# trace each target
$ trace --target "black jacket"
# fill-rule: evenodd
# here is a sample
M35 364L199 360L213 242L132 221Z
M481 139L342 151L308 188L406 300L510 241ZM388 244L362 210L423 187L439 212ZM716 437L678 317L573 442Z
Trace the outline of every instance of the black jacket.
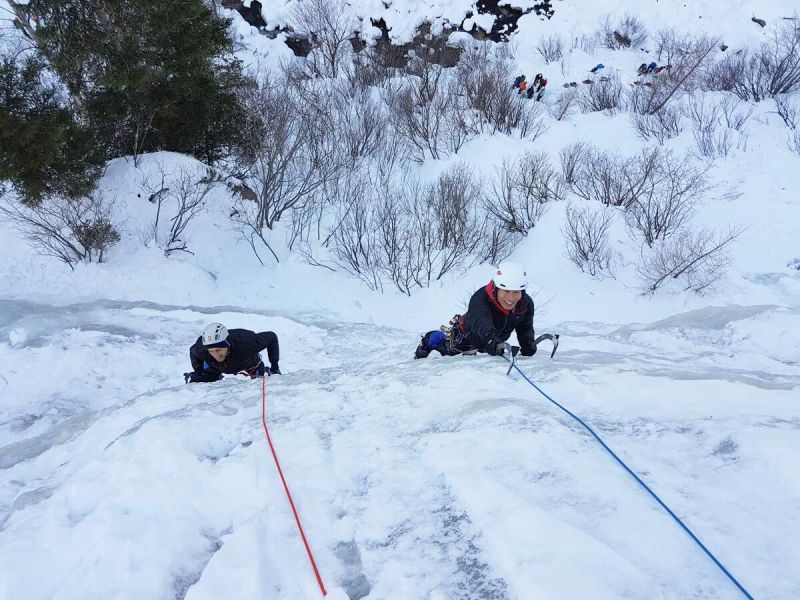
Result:
M258 333L244 329L230 329L227 340L230 344L229 354L223 362L217 362L211 355L202 343L202 336L190 347L190 358L193 370L197 372L213 370L228 374L234 374L255 368L260 362L259 354L261 350L267 349L270 364L279 362L279 346L276 334L270 331Z
M513 311L509 312L500 305L497 299L497 290L492 281L486 286L476 291L471 298L467 312L462 318L459 327L471 345L480 351L485 351L488 341L501 342L508 340L512 332L516 331L519 345L524 348L533 346L535 335L533 326L534 306L533 300L523 291L522 296Z

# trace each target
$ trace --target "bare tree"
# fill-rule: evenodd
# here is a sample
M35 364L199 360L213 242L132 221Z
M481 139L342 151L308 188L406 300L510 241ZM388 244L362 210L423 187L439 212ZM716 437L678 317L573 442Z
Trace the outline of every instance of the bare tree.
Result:
M613 254L609 241L609 230L613 221L613 216L608 209L597 210L586 206L579 208L572 205L567 207L565 226L562 229L567 257L584 272L594 277L601 276L613 276L612 261Z
M547 64L560 60L563 55L563 43L561 38L558 34L547 36L542 38L537 45L536 49Z
M619 110L622 98L622 84L618 72L615 71L603 78L597 80L592 84L586 87L584 93L579 96L579 105L584 113L591 112L608 111L608 115L613 115Z
M647 30L641 21L634 16L627 14L615 22L612 22L610 17L606 16L601 26L595 34L598 43L609 49L616 50L623 48L640 48L644 43L647 38Z
M497 170L496 177L492 183L490 196L485 199L485 210L502 224L507 231L527 235L544 213L548 202L562 200L566 192L565 185L562 176L551 166L549 158L545 153L529 152L514 161L505 161Z
M679 282L683 290L698 293L702 293L715 283L723 274L730 261L727 250L730 243L741 234L741 230L731 229L724 233L718 233L708 230L696 231L684 230L672 238L663 241L643 256L637 268L637 273L640 279L643 294L652 294L669 282Z
M56 258L67 265L73 270L77 263L82 261L93 262L103 262L105 253L108 249L120 240L120 235L113 221L113 202L109 201L101 193L97 192L92 195L78 199L47 198L37 205L30 208L17 202L12 198L5 196L0 201L0 215L18 229L23 236L42 254Z
M342 70L344 62L352 50L350 40L356 28L355 16L349 3L344 0L305 0L292 4L291 19L295 31L306 36L312 43L313 49L306 59L313 74L318 76L336 78Z

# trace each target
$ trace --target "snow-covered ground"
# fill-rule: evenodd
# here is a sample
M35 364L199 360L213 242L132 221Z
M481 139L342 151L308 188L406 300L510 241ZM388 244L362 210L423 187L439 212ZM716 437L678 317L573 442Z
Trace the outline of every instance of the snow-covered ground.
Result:
M103 264L80 264L75 271L35 254L6 223L0 261L0 600L157 599L306 599L320 595L261 428L261 383L234 376L214 384L187 386L188 349L208 321L279 334L283 375L267 380L267 421L330 597L377 600L723 599L744 597L661 508L609 457L588 433L534 390L501 359L484 356L410 360L420 332L445 322L491 274L487 266L477 266L409 296L376 293L344 274L310 266L282 249L283 230L273 233L281 264L260 265L228 220L231 198L221 189L211 194L207 210L187 232L193 254L164 254L142 238L154 215L140 182L161 163L172 169L198 167L191 159L165 153L144 157L139 168L122 158L110 164L101 186L115 201L124 236ZM706 295L638 295L634 266L639 245L619 226L612 240L621 262L615 279L594 280L577 270L563 255L564 206L554 205L512 256L530 267L537 331L561 334L559 351L551 361L548 347L518 363L545 391L584 419L674 510L757 599L788 600L800 597L800 350L800 272L787 265L796 258L800 205L796 175L800 159L785 147L785 128L768 100L755 107L746 146L707 167L715 185L698 208L698 224L747 228L733 246L729 273ZM554 85L583 76L597 61L628 74L649 57L640 51L572 53L562 67L544 64L534 49L537 36L559 31L565 38L591 32L609 9L600 2L558 0L553 21L524 16L514 42L521 71L545 71ZM488 173L504 159L534 148L556 156L563 145L582 139L621 153L634 153L640 144L625 116L577 115L550 127L535 144L502 136L475 139L456 157ZM705 2L655 4L643 13L628 5L653 31L666 24L700 34L708 25L734 49L770 35L749 20L754 13L772 25L791 12L790 3ZM455 19L470 2L380 2L356 1L360 16L383 16L402 40L422 16ZM268 40L238 19L234 24L252 59L286 57L281 40ZM693 143L688 131L667 144L680 153ZM423 165L422 175L441 172L454 158ZM289 15L282 3L265 3L268 11Z
M282 337L284 375L267 380L267 418L325 582L356 598L736 598L736 590L678 527L584 431L493 357L409 360L414 338L406 331L299 314L290 319L273 313L106 300L61 306L6 300L0 303L3 376L0 563L4 598L309 598L319 594L261 431L260 383L234 377L212 385L183 385L187 345L210 316L236 325L279 331ZM675 510L757 598L794 598L800 591L797 578L800 487L795 473L800 450L797 402L798 370L777 352L747 346L757 336L780 336L779 328L800 321L798 310L763 306L683 313L651 324L619 327L582 322L561 323L561 349L552 362L543 350L522 366L544 389L584 418Z

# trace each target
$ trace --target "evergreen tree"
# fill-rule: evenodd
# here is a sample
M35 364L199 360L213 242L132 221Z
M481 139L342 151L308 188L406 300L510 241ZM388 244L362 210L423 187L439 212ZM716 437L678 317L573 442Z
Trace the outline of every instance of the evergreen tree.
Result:
M34 44L65 83L75 109L86 123L97 129L110 157L157 150L169 150L192 154L208 162L219 160L242 144L242 127L246 121L237 92L249 83L232 51L228 20L220 18L200 0L165 2L161 0L32 0L28 5L14 7L28 19L36 18Z
M88 194L94 187L105 159L93 131L76 120L71 109L65 105L64 94L40 61L33 57L19 62L13 62L9 59L0 61L0 179L11 182L26 204L36 205L46 198L58 196L77 198Z

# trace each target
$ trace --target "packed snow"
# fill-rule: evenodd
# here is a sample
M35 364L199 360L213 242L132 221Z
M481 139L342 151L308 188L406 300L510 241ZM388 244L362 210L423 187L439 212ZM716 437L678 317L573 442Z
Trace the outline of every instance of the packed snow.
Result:
M32 252L18 232L3 222L4 251L0 256L0 524L0 599L307 599L321 596L262 429L261 381L232 375L216 383L184 385L190 347L208 322L279 334L282 373L265 381L268 426L329 598L360 600L732 599L744 597L724 574L579 424L543 397L502 359L485 355L411 360L421 333L445 323L493 273L482 264L407 296L374 292L346 274L312 266L286 248L280 227L272 239L281 261L261 265L230 223L231 195L221 186L188 231L192 252L168 257L145 235L155 213L142 183L160 169L201 169L194 159L166 152L110 163L100 186L114 198L125 235L104 263L78 264L74 270ZM612 237L621 260L616 279L592 279L567 260L563 248L564 206L553 206L511 257L529 267L537 333L560 333L559 349L551 360L546 341L537 354L516 364L548 394L585 420L697 535L755 599L788 600L800 597L800 353L800 271L790 265L797 257L799 156L790 152L773 103L756 105L746 145L707 167L715 184L696 214L700 224L743 226L726 276L703 296L667 291L643 297L636 286L634 263L639 245L619 226ZM489 172L504 159L535 148L557 157L560 147L581 139L631 155L641 144L624 116L574 115L532 143L500 135L478 138L451 159L423 164L419 177L435 175L457 159ZM598 61L630 75L648 54L633 50L570 54L563 68L544 64L534 49L539 35L591 33L609 9L604 3L562 0L550 22L527 14L513 38L521 73L546 70L554 85L580 77ZM712 25L732 48L755 44L769 34L750 21L753 12L773 24L792 12L790 2L752 3L709 0L684 4L658 2L639 15L652 32L665 23L697 34ZM423 17L461 23L472 2L352 2L360 19L385 17L398 41L407 40ZM246 60L276 62L288 55L280 37L268 40L231 12ZM291 2L264 4L265 19L288 19ZM692 144L690 133L669 141L680 152Z

